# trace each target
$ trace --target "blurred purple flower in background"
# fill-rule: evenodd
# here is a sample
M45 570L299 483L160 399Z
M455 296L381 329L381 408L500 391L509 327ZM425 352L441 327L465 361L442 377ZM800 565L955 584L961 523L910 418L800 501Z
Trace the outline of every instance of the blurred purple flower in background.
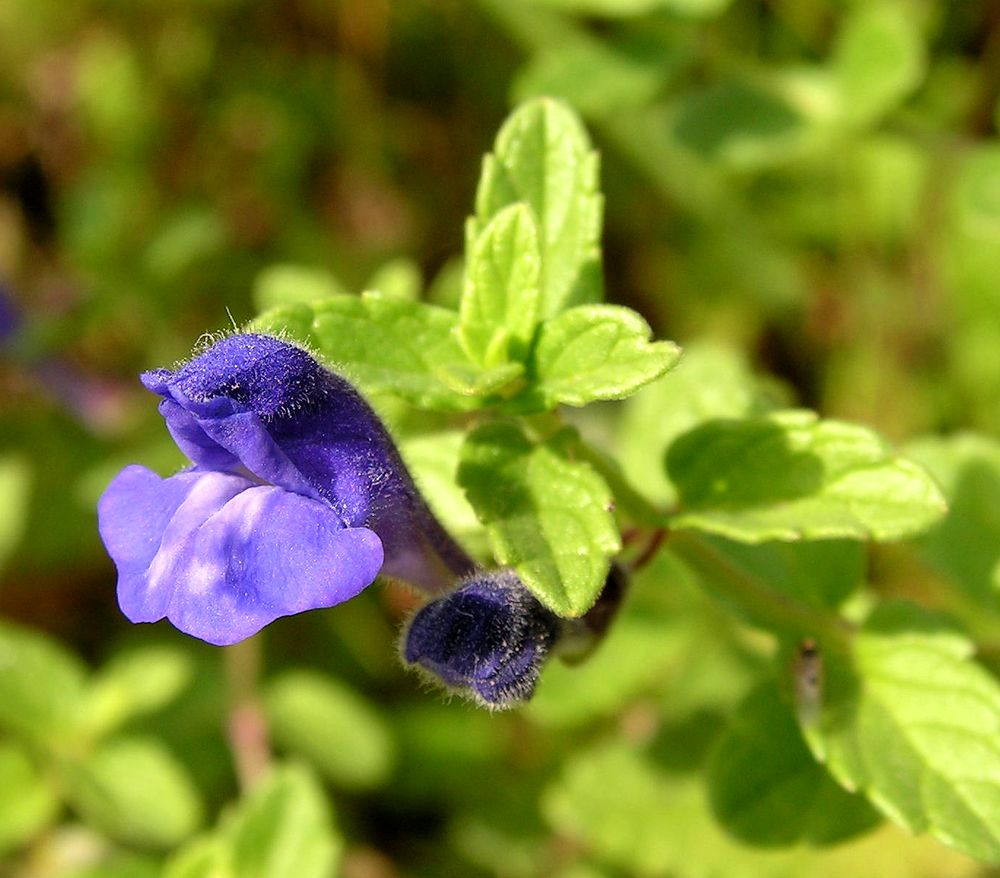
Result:
M334 605L356 595L383 572L434 593L474 569L471 560L440 526L418 493L384 426L359 393L344 379L326 370L306 351L268 335L244 334L225 338L176 371L162 369L142 374L143 385L163 397L159 408L175 441L194 466L165 480L142 466L128 466L109 485L99 503L99 528L106 547L118 568L118 599L122 610L132 622L151 622L166 617L180 630L219 646L239 642L281 616Z
M19 310L7 285L0 279L0 350L4 349L16 335L20 329L23 321Z
M89 372L58 353L34 350L31 340L33 317L23 309L9 286L0 279L0 352L20 373L33 379L69 413L93 433L100 434L115 433L120 429L126 414L126 394L123 388L115 382Z

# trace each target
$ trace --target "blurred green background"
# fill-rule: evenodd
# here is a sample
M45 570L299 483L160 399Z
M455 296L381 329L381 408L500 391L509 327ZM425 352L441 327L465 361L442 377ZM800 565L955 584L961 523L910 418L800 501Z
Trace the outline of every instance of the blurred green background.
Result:
M830 416L864 421L901 444L925 433L997 429L1000 416L1000 7L995 2L771 0L286 0L0 0L0 428L0 615L60 640L65 669L87 700L112 699L92 733L156 737L183 789L170 818L136 805L112 808L71 781L54 797L10 745L0 740L0 843L10 875L157 875L164 857L237 794L222 727L226 685L217 653L164 628L130 630L114 606L114 572L97 539L94 502L118 467L137 460L166 473L183 465L135 374L185 357L201 334L242 323L289 291L395 289L449 305L457 299L463 219L470 212L481 158L513 102L538 93L563 97L582 114L601 153L606 208L605 273L609 299L639 309L661 337L716 351L700 361L726 385L749 368L777 379L770 390ZM376 588L346 606L273 625L266 646L265 695L277 745L318 770L348 876L844 875L978 875L973 862L888 828L837 850L762 853L727 838L710 817L698 779L712 736L739 700L766 651L663 562L647 571L610 643L583 669L549 668L537 701L523 713L495 717L426 692L399 668L392 643L407 597ZM621 408L602 406L592 418L592 430L613 437ZM121 679L167 681L143 704ZM134 767L120 751L89 771L125 772ZM1000 512L995 490L976 513L996 529ZM435 425L396 411L400 434ZM624 437L622 455L642 455L641 437ZM23 817L31 794L40 802L34 820ZM85 681L79 661L104 670Z

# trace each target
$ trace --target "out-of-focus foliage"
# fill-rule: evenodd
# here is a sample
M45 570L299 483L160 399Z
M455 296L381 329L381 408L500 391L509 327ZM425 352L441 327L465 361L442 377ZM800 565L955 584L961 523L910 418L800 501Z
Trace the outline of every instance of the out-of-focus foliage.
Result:
M621 876L980 875L1000 853L995 829L1000 609L1000 20L992 3L931 0L3 0L0 2L0 870L25 878L288 875ZM483 713L424 689L398 666L394 643L412 597L389 585L334 610L278 621L266 634L257 705L276 761L252 791L241 791L229 743L238 681L218 652L161 627L133 630L114 607L114 572L98 544L94 508L98 494L121 465L139 460L165 474L184 465L134 375L188 354L202 332L224 331L263 312L268 326L307 341L373 394L435 510L478 558L496 556L539 572L533 586L559 611L580 612L593 599L603 564L618 546L615 521L639 519L630 487L676 522L711 534L700 544L721 574L734 566L787 600L861 623L848 659L825 653L815 705L801 685L801 644L757 629L771 618L715 598L678 548L661 552L632 579L630 596L598 652L578 666L552 662L531 704L512 714ZM580 112L593 152L540 114L494 136L515 101L550 94ZM619 462L604 467L572 431L548 435L543 414L557 405L619 398L676 361L673 338L686 350L676 369L627 400L567 414L589 445ZM548 532L530 526L584 505L594 555L560 554ZM808 524L811 513L837 538L910 534L937 521L913 540L867 552L859 542L758 542ZM516 427L480 426L463 449L472 411L528 413L545 442ZM905 444L906 457L927 467L949 502L944 520L934 486L874 435ZM722 479L764 454L773 476L755 484ZM516 500L495 497L488 474L504 466L524 492ZM854 470L880 472L878 492L849 491ZM884 597L922 604L927 614L884 603ZM977 775L953 754L979 752ZM463 279L462 248L478 269Z

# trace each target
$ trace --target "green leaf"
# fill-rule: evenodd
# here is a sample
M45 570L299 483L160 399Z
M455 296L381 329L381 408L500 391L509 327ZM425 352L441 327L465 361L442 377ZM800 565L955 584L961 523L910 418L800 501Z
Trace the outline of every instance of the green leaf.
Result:
M391 392L419 407L447 411L466 411L482 406L481 398L497 392L512 379L512 373L504 367L483 374L466 356L458 343L458 317L454 312L421 303L375 293L367 293L359 297L343 297L330 300L316 307L313 331L321 352L369 389ZM463 383L453 378L459 374L467 380Z
M215 831L190 843L175 854L167 864L164 874L165 878L326 878L334 874L342 844L335 830L328 803L322 789L310 772L302 766L292 765L275 768L248 797L238 803Z
M539 686L527 708L531 717L541 725L559 728L586 725L596 719L616 715L629 703L645 693L655 691L667 673L667 669L688 644L681 631L665 629L660 620L616 620L606 641L594 655L578 667L555 662L546 667Z
M958 360L959 376L974 388L985 380L987 387L996 387L1000 369L995 357L997 332L995 319L983 318L997 314L996 278L1000 267L1000 193L993 184L1000 172L1000 145L994 140L986 140L981 145L970 146L957 170L948 218L947 282L956 289L955 304L960 321L969 323L956 341L952 355Z
M463 861L457 870L435 862L440 874L471 874L494 875L500 874L526 876L538 874L538 865L545 856L546 835L540 830L536 816L523 787L514 785L505 785L493 788L488 801L473 803L472 807L464 808L452 818L448 835L449 845L459 853ZM559 874L546 870L546 878L564 878ZM478 868L470 870L469 863Z
M210 257L225 250L228 236L226 226L217 214L202 207L188 207L164 219L147 246L144 259L146 269L152 278L164 285L184 283L184 274L197 269Z
M975 875L969 860L934 844L904 836L890 826L851 843L817 851L801 846L785 850L769 850L743 845L721 829L709 811L701 776L687 778L665 773L649 758L618 740L578 749L569 754L559 775L544 789L540 808L548 823L560 834L576 843L590 859L609 866L608 875L651 876L677 876L683 878L843 878L847 876L879 876L883 878L912 878L916 875Z
M878 132L859 139L845 159L849 164L845 171L845 218L840 222L849 222L851 239L901 244L912 239L918 232L920 206L930 180L933 166L932 159L921 146L908 137L896 133Z
M513 88L516 99L523 100L548 95L564 99L584 115L599 117L619 112L624 108L644 108L653 100L677 65L681 55L670 56L659 43L654 50L641 51L645 47L612 46L604 42L582 38L546 48L535 54L517 76Z
M949 577L954 584L980 605L995 608L997 604L997 568L1000 563L1000 442L971 433L947 438L928 438L908 446L907 453L927 467L941 485L949 506L949 515L920 538L918 544L922 554L937 571Z
M938 625L914 608L895 604L880 607L856 638L851 662L834 655L826 656L826 692L819 720L804 730L813 752L846 788L863 792L878 809L913 833L927 832L942 842L980 860L1000 863L1000 684L972 660L972 644L956 632Z
M309 347L315 347L315 340L312 335L314 314L313 309L303 302L276 306L265 311L247 324L246 331L273 335Z
M403 704L394 714L394 730L400 742L399 770L392 786L394 801L429 803L440 802L442 795L457 801L468 797L470 790L469 775L482 778L493 775L503 763L509 726L503 715L470 709L454 701L447 703L427 698Z
M766 854L740 846L722 832L706 807L701 779L686 779L666 775L649 757L620 741L610 741L571 753L557 779L544 790L540 805L547 822L557 831L593 853L599 861L617 867L612 873L641 876L684 876L688 878L757 878L814 874L806 869L795 869L795 860L787 855Z
M29 739L57 743L79 730L86 677L86 670L80 661L56 642L48 637L0 620L0 727Z
M88 842L93 846L93 850L99 852L92 860L90 856L84 858L88 864L80 868L73 868L70 873L60 871L60 878L162 878L162 865L157 857L146 854L136 854L108 846L105 840L95 834L89 837L84 833L82 839L79 835L72 837L73 827L64 831L67 848L73 850L90 849Z
M0 507L5 511L0 518L0 571L4 566L7 560L16 548L24 531L27 520L31 481L31 471L27 460L19 455L5 454L0 457Z
M1000 171L1000 146L995 139L987 139L963 152L963 158L957 170L947 221L946 284L955 292L951 299L954 329L947 334L950 384L941 386L953 406L951 417L957 423L976 423L991 427L992 434L997 434L999 405L997 389L1000 385L1000 358L995 357L1000 344L1000 299L997 295L996 279L1000 273L1000 195L995 182Z
M623 744L609 744L572 754L559 779L544 792L541 801L541 810L547 821L561 833L583 841L613 863L619 864L635 875L667 874L670 870L664 866L673 860L676 842L671 832L664 832L664 827L671 827L676 798L672 790L641 755Z
M356 693L331 678L313 672L295 670L285 672L267 685L264 698L269 724L275 740L279 745L308 760L336 785L352 789L366 789L382 785L390 774L394 760L394 744L384 720Z
M185 839L198 827L202 819L202 805L197 792L186 770L160 741L154 739L118 738L103 745L80 761L67 767L65 777L68 798L86 821L111 837L124 843L155 848L168 848Z
M791 707L780 698L776 681L769 681L757 687L742 704L715 748L708 770L709 796L713 810L724 827L738 838L755 845L789 845L799 841L815 844L835 843L869 829L879 822L880 817L865 800L840 788L812 755L804 741Z
M301 304L307 305L339 295L345 295L350 293L332 273L324 269L291 264L275 264L264 269L256 277L253 288L253 302L258 311L262 311L281 306Z
M581 407L594 400L624 398L670 370L680 358L680 349L670 341L649 342L651 331L647 323L632 309L610 305L586 305L567 310L543 324L533 355L532 365L535 384L529 393L541 399L544 407L551 408L560 403Z
M173 855L166 863L163 873L163 878L235 878L226 866L226 850L223 841L215 835L199 838L187 844Z
M527 587L547 606L562 616L580 616L591 607L604 584L610 559L621 547L611 510L611 494L606 484L587 464L571 460L565 451L566 433L534 446L519 428L505 424L487 424L471 432L462 451L458 479L487 529L497 561L515 568Z
M384 263L374 272L365 285L364 289L381 292L386 295L415 300L419 298L423 285L423 280L420 268L413 260L406 258L397 258Z
M459 309L464 282L465 269L463 256L455 256L448 260L438 271L431 280L426 292L425 299L432 304L454 310Z
M0 855L28 841L47 827L56 817L59 811L59 800L47 780L43 778L27 755L21 748L11 744L0 743Z
M680 99L672 132L678 142L706 161L741 169L753 169L784 161L801 146L808 131L804 116L780 94L748 82L730 81L713 84Z
M93 730L103 733L115 728L134 716L157 711L172 701L190 681L194 672L193 664L188 654L179 649L166 646L148 646L118 655L109 662L94 679L87 701L88 725Z
M541 259L541 317L549 317L572 305L599 301L603 298L599 244L602 216L602 200L598 190L598 158L578 117L565 105L552 99L537 99L521 105L503 125L497 137L493 153L485 157L476 197L476 214L467 227L467 253L474 253L474 244L485 227L505 207L523 201L530 208L538 230Z
M753 374L743 355L735 349L713 343L697 342L684 349L684 355L676 369L641 390L626 402L617 435L618 456L626 476L648 498L664 506L676 503L677 493L662 464L667 449L676 438L701 422L714 418L735 418L764 413L775 405L778 395Z
M843 118L851 124L870 125L900 104L920 83L925 74L926 62L923 41L912 8L902 3L883 2L855 5L844 22L833 51L832 72L841 97Z
M594 653L581 663L550 662L545 668L536 691L525 711L539 725L560 729L581 727L618 716L627 717L632 706L641 711L653 701L657 702L661 728L669 722L681 726L731 713L761 672L760 660L750 653L732 636L735 624L704 593L686 566L667 548L631 576L628 596L608 632ZM686 748L676 740L666 742L673 767L682 759L700 759L706 743L703 736Z
M772 541L755 544L741 543L710 536L705 539L741 569L762 580L769 586L811 606L822 608L837 608L864 583L867 557L864 543L856 540L828 540L793 542Z
M995 179L1000 167L1000 145L991 141L970 149L959 168L952 199L953 222L961 236L969 239L969 246L963 249L962 256L986 249L1000 237L1000 194L988 184ZM980 252L979 257L985 265L996 266L997 254L993 252Z
M96 144L125 156L138 149L141 143L155 134L157 117L153 106L148 99L150 84L146 79L146 70L139 56L139 49L122 36L109 31L81 40L76 75L71 86L74 92L71 97L88 134Z
M524 385L524 366L520 363L509 363L486 369L481 368L467 364L446 364L435 369L435 373L451 390L466 397L474 397L484 400L480 405L487 405L486 399L501 402L505 399L515 395Z
M502 364L509 359L524 360L538 319L539 301L540 260L538 234L530 211L523 203L516 203L498 212L477 236L466 269L466 281L460 308L459 337L465 351L474 361L487 367Z
M225 834L233 878L329 878L340 855L341 842L335 833L328 803L321 787L313 776L304 767L292 765L275 770L268 778L239 808Z
M814 413L794 410L759 418L711 421L675 440L667 456L667 469L680 494L682 509L673 526L702 530L745 542L837 538L891 540L916 534L940 519L946 510L945 501L930 476L914 462L895 456L878 436L866 428L841 422L819 420Z
M395 296L371 292L359 296L335 296L312 305L307 316L303 305L265 313L253 323L255 328L280 334L285 330L295 338L312 346L336 368L368 391L389 391L418 407L446 411L468 411L483 404L476 396L477 386L467 384L456 390L443 380L442 373L447 368L464 369L473 380L479 372L460 348L457 337L458 316L452 311Z

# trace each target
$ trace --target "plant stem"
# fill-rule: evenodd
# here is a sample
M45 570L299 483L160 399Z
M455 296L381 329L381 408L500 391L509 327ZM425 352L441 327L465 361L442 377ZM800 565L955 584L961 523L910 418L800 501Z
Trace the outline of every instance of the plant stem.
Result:
M256 783L267 771L271 758L266 721L257 691L262 661L262 637L258 635L223 649L229 697L227 725L227 735L232 753L240 789L245 792L254 787Z
M625 512L644 528L653 528L653 535L649 545L634 563L634 568L638 569L645 565L663 544L662 534L667 533L667 543L677 555L697 572L707 589L770 629L794 633L801 638L810 637L835 650L846 648L852 626L839 615L802 603L793 597L773 588L766 582L742 569L696 533L689 531L670 531L665 528L668 516L645 498L627 482L614 461L581 439L573 445L576 454L590 464L609 484L617 501Z
M601 475L608 484L616 501L621 507L636 523L645 527L662 528L668 523L668 516L635 490L622 473L617 463L598 449L581 439L572 446L575 454L588 463Z
M811 638L822 644L825 650L847 651L853 631L853 625L835 613L803 603L793 597L771 587L768 583L734 564L717 549L698 535L689 531L676 531L669 534L668 545L676 554L696 571L707 589L726 602L736 606L748 616L771 630L789 633L801 639Z

